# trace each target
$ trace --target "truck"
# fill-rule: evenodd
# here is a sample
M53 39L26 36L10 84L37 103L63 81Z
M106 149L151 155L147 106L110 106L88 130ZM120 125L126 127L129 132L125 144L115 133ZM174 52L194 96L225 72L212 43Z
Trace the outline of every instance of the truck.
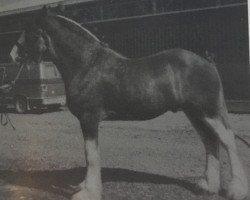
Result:
M12 62L4 63L0 63L0 85L9 84L13 85L11 89L6 93L0 95L0 105L9 108L14 108L17 113L24 113L30 110L37 109L47 108L52 109L58 109L62 106L66 104L65 89L61 76L55 65L51 62L47 61L42 61L41 63L37 63L31 62L27 63L22 66Z

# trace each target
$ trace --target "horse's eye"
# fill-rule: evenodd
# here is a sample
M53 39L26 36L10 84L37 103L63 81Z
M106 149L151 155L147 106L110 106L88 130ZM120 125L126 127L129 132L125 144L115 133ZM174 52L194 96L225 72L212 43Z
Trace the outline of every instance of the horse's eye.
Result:
M41 35L43 33L42 29L38 29L37 32L37 34Z
M37 38L38 38L42 35L43 31L40 29L38 29L33 35Z

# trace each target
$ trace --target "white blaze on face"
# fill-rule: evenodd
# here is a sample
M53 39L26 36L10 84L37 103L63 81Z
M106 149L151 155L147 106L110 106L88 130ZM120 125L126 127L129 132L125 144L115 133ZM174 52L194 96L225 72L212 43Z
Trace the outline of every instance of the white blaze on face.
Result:
M10 57L11 57L13 62L17 62L17 58L20 57L20 53L21 49L20 51L20 46L23 46L25 41L25 32L22 32L17 42L13 47L10 53Z

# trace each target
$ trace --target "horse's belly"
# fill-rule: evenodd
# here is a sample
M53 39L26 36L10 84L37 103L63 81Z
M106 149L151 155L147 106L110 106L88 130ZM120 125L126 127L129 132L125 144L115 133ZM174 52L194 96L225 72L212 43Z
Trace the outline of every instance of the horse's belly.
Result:
M149 114L139 114L123 113L111 112L107 114L106 115L104 119L105 120L110 121L108 120L113 121L117 120L132 121L138 121L149 120L155 118L159 116L164 113L158 114L153 114L155 115Z
M149 120L157 117L167 112L167 111L171 111L176 112L178 108L173 106L167 106L155 108L140 106L133 105L128 108L129 107L124 107L124 109L113 110L109 110L105 112L104 117L105 115L104 120L128 120L126 121L132 120L130 121L136 120L140 121L145 120Z
M168 77L163 76L157 79L153 79L152 77L148 77L140 76L139 80L132 79L129 83L127 82L123 89L118 94L108 95L114 98L108 100L106 99L105 103L107 114L107 119L120 120L147 120L155 118L169 111L176 111L180 106L180 102L176 95L177 92L173 91L172 82L167 79Z

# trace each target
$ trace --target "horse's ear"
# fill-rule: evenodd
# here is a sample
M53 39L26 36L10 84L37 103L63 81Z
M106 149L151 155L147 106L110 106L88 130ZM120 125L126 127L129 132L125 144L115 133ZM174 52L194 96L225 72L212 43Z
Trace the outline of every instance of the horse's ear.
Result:
M41 15L42 13L42 17L46 17L53 14L50 7L46 5L42 8Z
M51 12L49 7L47 6L43 6L43 8L37 12L37 14L34 20L30 20L33 22L33 27L34 25L37 26L43 26L46 19L50 14L51 16L50 12Z
M60 3L59 3L56 9L57 13L60 14L64 14L64 13L66 9L65 5L64 5Z

